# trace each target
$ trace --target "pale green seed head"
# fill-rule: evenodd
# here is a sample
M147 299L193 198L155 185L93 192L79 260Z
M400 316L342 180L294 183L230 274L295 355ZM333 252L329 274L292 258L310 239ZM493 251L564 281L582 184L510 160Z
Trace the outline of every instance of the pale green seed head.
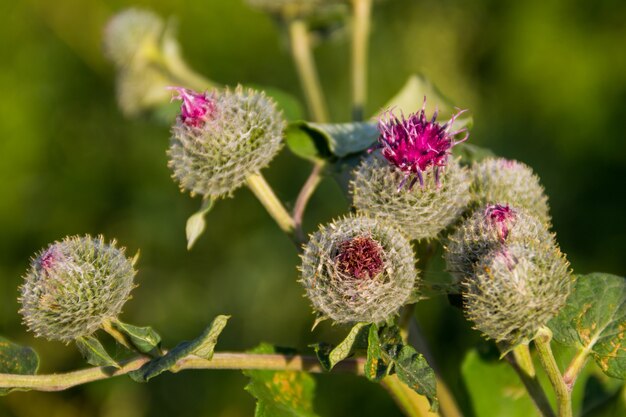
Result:
M301 268L301 281L314 308L321 315L329 318L338 323L371 322L382 322L394 316L410 297L419 282L416 269L413 251L408 240L384 221L357 216L343 218L321 227L318 232L312 234L304 249Z
M543 223L550 223L548 200L541 185L538 177L529 166L517 161L500 158L488 158L473 164L471 170L471 187L472 203L477 206L498 202L527 210L539 218Z
M33 259L20 290L21 313L25 324L37 337L68 342L80 337L89 335L101 327L104 321L118 316L131 291L134 287L133 280L135 274L134 261L125 257L124 250L115 247L116 242L106 243L102 236L95 238L88 236L67 237L43 250Z
M446 268L458 282L473 276L476 263L490 252L496 250L504 244L535 242L539 244L555 244L555 236L549 230L549 225L543 223L535 216L524 209L512 206L495 205L477 207L469 216L462 221L446 239L444 256L446 263ZM492 218L489 208L506 207L509 211L510 215L505 218L497 219Z
M466 315L485 336L512 347L521 343L526 343L534 338L538 330L554 317L565 304L570 290L572 279L567 260L554 243L529 242L524 244L516 243L505 245L482 258L478 263L473 277L463 282L463 298Z
M169 165L173 172L173 178L179 183L181 190L187 190L193 195L198 194L213 198L228 196L245 182L248 177L268 165L281 148L285 122L274 101L261 92L250 89L245 90L240 86L233 91L227 90L216 92L210 96L215 108L200 127L189 126L179 119L173 128L169 151Z
M461 216L469 201L469 179L467 169L459 165L457 161L451 159L439 179L439 186L432 169L424 172L424 185L416 184L411 188L407 186L399 187L407 175L375 154L364 160L355 170L350 188L353 199L353 204L359 213L378 218L383 222L393 225L411 240L432 239Z

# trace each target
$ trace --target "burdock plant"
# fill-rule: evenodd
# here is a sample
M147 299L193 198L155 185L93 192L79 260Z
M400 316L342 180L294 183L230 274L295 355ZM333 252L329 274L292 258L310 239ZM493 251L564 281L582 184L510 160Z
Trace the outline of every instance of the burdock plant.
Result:
M87 235L64 238L37 253L26 271L19 298L24 325L37 337L75 344L93 367L77 371L37 375L38 355L0 337L0 395L13 390L58 390L124 374L141 383L165 373L193 369L240 369L251 380L246 389L258 399L255 416L313 416L314 373L336 370L352 372L382 384L409 417L483 415L474 406L489 410L490 415L530 415L531 410L508 410L523 402L524 389L541 416L558 417L573 417L572 392L578 378L585 387L585 398L575 403L598 404L596 395L614 402L623 398L601 374L625 380L626 280L609 274L574 275L552 232L546 194L536 174L521 162L486 155L491 152L466 143L472 123L467 113L451 105L424 79L414 75L388 103L375 103L383 114L367 119L367 73L368 45L372 0L249 0L283 23L306 101L309 116L302 116L298 100L276 89L221 86L193 72L183 60L171 24L149 10L131 9L112 17L104 33L105 52L117 70L118 102L125 116L146 115L171 127L168 155L172 177L182 191L202 197L201 210L189 218L186 229L189 249L205 228L205 217L215 200L234 196L246 184L299 251L301 266L285 286L302 284L315 328L324 319L333 326L323 330L336 341L310 340L310 351L301 353L264 344L250 352L213 352L229 316L220 315L195 339L162 348L159 334L151 328L129 325L118 318L134 286L136 257L128 258L115 242ZM351 121L336 123L337 113L328 112L311 49L330 21L315 21L336 4L352 12L345 28L351 38ZM261 174L284 147L313 166L299 193L284 204ZM322 180L333 177L352 204L350 213L336 213L335 220L321 219L317 231L304 221L308 202ZM484 364L474 348L463 360L468 341L461 343L462 325L475 328L521 379L517 384L504 363ZM430 313L433 305L449 302L462 309L469 322L447 322ZM460 345L450 349L429 349L417 323L417 315L422 326ZM552 351L555 341L572 347L560 355L567 367L561 371ZM119 345L111 357L109 345L98 342L100 329L111 335ZM553 389L540 384L533 356L539 359ZM464 380L451 390L444 381L462 375ZM256 254L241 254L242 261L256 267ZM590 357L600 366L595 371L586 366ZM426 112L426 96L437 112ZM446 362L446 366L434 367L435 357ZM192 308L205 309L212 302L208 300ZM274 291L275 301L281 303L282 291ZM462 394L465 401L457 404L454 394ZM282 314L292 314L285 302ZM622 405L609 403L603 410ZM263 325L272 325L260 314Z

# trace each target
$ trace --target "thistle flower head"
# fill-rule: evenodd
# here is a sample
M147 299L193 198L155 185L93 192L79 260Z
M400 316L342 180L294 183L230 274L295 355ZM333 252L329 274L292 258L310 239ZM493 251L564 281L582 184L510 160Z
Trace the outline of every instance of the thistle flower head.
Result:
M411 240L432 239L461 216L470 199L469 188L469 177L466 168L460 166L456 160L450 160L441 178L437 178L433 170L427 171L423 176L423 186L413 190L406 187L399 189L406 178L404 173L388 163L376 153L364 160L355 170L350 186L354 206L358 212L368 216L375 217L394 226Z
M564 256L553 242L544 243L534 242L530 244L515 243L502 246L481 259L476 268L475 277L463 282L463 293L464 305L467 316L484 335L499 342L504 342L513 347L518 344L527 342L533 339L539 329L555 316L564 305L570 290L571 276L568 263Z
M521 162L499 158L487 158L473 164L471 170L472 184L470 189L472 196L472 201L476 206L480 206L497 202L509 204L515 207L526 209L538 217L545 223L549 223L550 219L547 198L537 176L533 172L531 168Z
M179 95L172 97L172 100L182 100L180 115L179 116L181 123L194 127L200 127L204 125L205 121L209 118L214 117L214 113L216 109L214 99L205 93L198 93L194 91L180 87L167 87Z
M444 255L447 269L454 277L458 281L471 278L474 273L476 263L490 252L496 250L506 244L536 242L550 242L555 245L554 235L549 232L549 227L534 215L525 209L502 204L491 204L476 209L466 218L461 222L447 238Z
M113 16L106 25L103 38L104 42L104 51L108 58L120 67L141 64L155 54L159 47L160 38L165 27L165 22L156 14L149 10L134 8L129 8Z
M132 289L135 272L133 265L134 261L124 256L124 250L115 247L115 241L107 245L101 236L97 238L76 236L66 238L49 246L41 252L32 262L29 270L24 277L20 300L22 307L20 311L29 330L46 339L68 342L79 337L89 335L98 329L104 321L118 316Z
M377 147L382 149L382 154L388 162L404 173L404 179L398 187L399 190L409 178L413 177L410 182L409 189L419 180L420 186L424 184L423 173L430 169L434 170L435 183L439 184L439 171L446 167L453 146L466 140L469 135L466 128L450 132L455 119L465 111L460 111L453 115L451 119L442 125L436 122L438 111L436 110L431 119L427 120L425 112L426 98L424 98L424 103L422 108L419 112L411 114L407 118L403 115L399 118L395 116L391 110L385 112L379 120L378 127L380 133ZM462 139L455 141L454 136L465 133Z
M173 177L179 182L181 189L208 197L215 198L229 195L245 182L246 178L268 165L281 148L283 132L285 125L281 112L277 110L274 101L267 97L263 93L238 87L233 91L229 90L217 91L210 94L203 94L180 88L175 89L182 102L181 113L172 129L172 135L168 154L170 158L169 165L173 171Z
M368 236L359 236L342 242L339 246L338 253L335 259L338 271L358 279L372 278L379 274L382 270L384 265L383 258L383 252L380 244Z
M393 316L406 301L416 287L417 273L412 249L409 242L395 230L381 221L359 216L340 219L326 226L321 226L319 231L313 234L304 248L301 270L301 281L315 310L338 323L367 322L382 322Z

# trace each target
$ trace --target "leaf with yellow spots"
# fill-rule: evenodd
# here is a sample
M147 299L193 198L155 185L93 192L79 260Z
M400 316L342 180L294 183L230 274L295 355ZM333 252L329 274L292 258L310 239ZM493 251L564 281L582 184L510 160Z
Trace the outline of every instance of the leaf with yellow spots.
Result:
M33 349L15 344L0 336L0 373L27 375L34 375L37 371L39 364L39 357ZM14 388L0 388L0 395L5 395L14 390L25 390L18 387Z
M318 417L313 410L313 402L315 387L315 381L312 376L305 372L290 371L244 370L243 374L251 378L245 389L257 399L255 417ZM288 351L266 344L262 344L250 352L268 354L272 353L295 354L294 351Z
M607 375L626 380L626 279L614 275L599 273L593 273L588 275L578 276L572 292L566 304L557 317L550 321L549 325L556 341L576 348L591 355L599 366Z

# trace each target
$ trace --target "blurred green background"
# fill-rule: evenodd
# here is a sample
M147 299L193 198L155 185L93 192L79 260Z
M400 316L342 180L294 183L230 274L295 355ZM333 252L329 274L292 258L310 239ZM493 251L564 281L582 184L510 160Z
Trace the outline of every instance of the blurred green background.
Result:
M208 218L208 229L191 252L186 251L185 219L197 209L200 203L179 192L166 165L168 129L145 120L126 120L115 105L113 68L101 55L102 27L112 14L128 6L145 6L164 16L177 15L183 53L193 68L224 84L249 83L275 86L302 98L288 51L271 19L238 0L135 1L73 0L0 1L0 190L0 334L36 348L42 357L42 372L74 369L84 365L74 347L32 338L20 323L16 290L33 252L66 235L89 233L114 237L131 252L141 249L137 288L121 319L159 329L167 346L195 337L214 316L223 312L233 316L219 342L218 350L244 350L262 341L302 348L318 340L334 341L345 331L325 324L311 334L312 315L297 280L297 253L249 191L241 188L232 199L219 202ZM389 0L375 6L371 43L368 114L374 114L413 72L423 73L460 107L471 109L475 122L470 141L531 165L541 177L550 198L555 232L576 273L602 271L625 275L626 203L626 3L620 0L529 0L525 1ZM242 389L247 380L236 371L189 371L178 374L165 374L143 386L124 378L90 384L60 393L15 393L0 399L0 416L95 416L110 417L173 416L252 416L255 401ZM420 304L419 319L446 378L469 416L473 411L457 369L468 346L480 340L445 299L437 298ZM350 375L318 376L316 407L321 416L391 416L401 414L380 386ZM349 118L349 45L346 37L337 36L314 51L334 122ZM290 207L310 167L285 150L264 174ZM310 204L306 225L308 230L348 209L345 201L333 181L326 179Z

